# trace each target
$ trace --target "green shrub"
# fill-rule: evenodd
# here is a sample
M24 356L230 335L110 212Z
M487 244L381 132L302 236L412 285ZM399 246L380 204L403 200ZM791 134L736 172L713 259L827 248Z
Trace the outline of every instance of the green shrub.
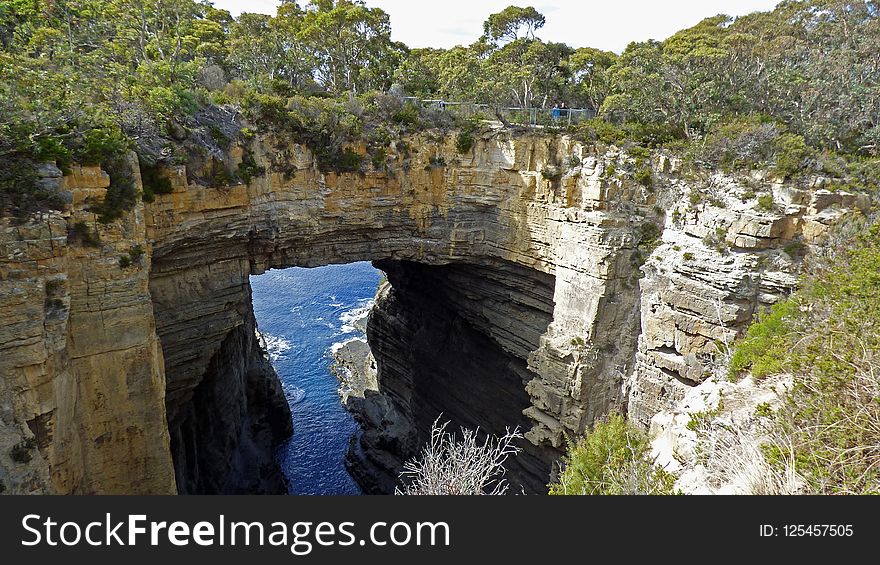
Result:
M707 134L702 142L694 148L696 161L710 168L719 167L728 171L746 168L756 168L768 162L775 153L775 143L780 134L780 126L770 121L766 116L750 115L750 116L730 118L720 123Z
M475 140L474 131L468 130L461 130L456 137L456 150L462 154L468 153L473 147Z
M252 151L248 148L244 148L241 161L236 171L236 177L242 181L245 184L249 185L254 178L264 176L266 172L265 168L257 164Z
M549 485L549 495L576 495L673 494L674 478L668 473L654 466L650 454L650 444L644 432L627 422L623 416L612 413L605 422L597 422L590 433L576 443L569 443L564 468L556 482Z
M63 171L69 168L72 158L72 152L63 142L60 138L52 135L46 135L42 136L37 136L34 142L34 159L41 162L46 162L55 161L57 166Z
M651 170L648 166L637 171L634 176L635 180L640 184L644 186L649 188L653 186L653 175Z
M141 245L138 244L131 247L128 253L130 258L134 262L138 262L144 256L145 252Z
M764 418L771 417L774 412L771 406L768 402L764 402L757 405L755 411L755 416L760 418Z
M750 326L744 338L738 342L731 357L728 375L732 378L738 378L748 369L755 378L761 378L781 371L784 367L791 334L791 321L798 311L797 299L791 298L774 305L768 314L759 317L758 321Z
M727 255L729 252L729 247L727 243L727 237L728 233L727 229L721 227L717 227L714 233L710 233L705 236L702 241L706 246L714 249L723 255Z
M851 159L847 164L847 172L858 182L864 186L869 187L875 192L880 185L880 158L859 158Z
M802 136L788 133L780 136L775 143L776 160L775 165L775 171L783 177L787 177L792 176L802 171L807 166L807 161L813 153Z
M209 127L209 131L212 138L218 146L222 149L228 149L231 143L231 139L223 132L219 126L215 124L211 124Z
M718 408L709 410L694 412L689 414L690 418L686 426L687 429L694 432L698 432L709 424L714 417L718 415L721 410L721 406Z
M11 459L17 463L28 463L32 458L32 452L36 445L35 440L28 438L17 444L12 447L9 453Z
M93 229L85 222L79 221L69 228L68 233L68 239L79 243L82 245L92 247L96 247L100 246L100 237L97 230Z
M211 157L205 171L205 180L210 187L217 188L222 188L227 187L231 184L232 178L226 165L222 160L212 157Z
M346 143L364 138L364 128L361 118L347 111L344 104L338 100L318 97L293 96L289 99L263 94L249 93L243 100L243 108L248 119L263 126L274 133L285 136L292 141L306 145L312 152L319 168L323 173L332 172L342 173L359 171L361 166L361 156L344 147Z
M387 152L385 147L379 147L372 152L371 162L374 170L380 171L385 169L387 157Z
M343 149L338 158L336 171L342 173L347 173L358 172L362 166L363 157L359 154L349 148Z
M447 164L443 156L431 156L429 159L429 163L426 169L437 168L441 168L446 167Z
M795 470L808 481L809 491L819 493L880 494L880 401L877 378L880 354L880 255L880 225L859 230L855 237L839 245L840 249L831 260L818 258L795 296L773 307L770 314L752 325L743 339L735 345L730 374L736 376L748 369L756 377L779 373L791 374L792 381L781 406L772 417L774 434L785 439L784 444L765 446L765 453L769 461L780 466L793 455Z
M145 252L141 245L138 244L131 247L126 255L120 256L119 263L120 268L124 269L136 264L140 264Z
M760 196L757 200L757 205L760 210L765 211L771 211L775 208L775 203L774 198L772 194L767 194Z
M541 169L541 174L544 179L554 182L560 181L562 175L561 171L556 167L548 166Z
M807 245L802 240L794 240L783 247L784 252L790 257L795 260L799 260L804 258L808 251Z
M613 124L602 119L596 118L583 122L571 128L574 136L586 141L595 142L599 142L610 145L622 145L627 138L626 132Z
M625 123L622 127L627 139L651 147L659 147L674 142L685 139L686 136L681 126L672 124L667 122L647 123L634 121Z
M101 167L110 177L110 185L103 200L96 204L90 206L89 210L97 214L99 222L106 224L122 217L124 213L132 209L136 203L138 197L136 183L128 160L122 154L103 161Z
M393 121L406 126L417 127L420 125L421 119L420 111L414 104L407 102L402 108L393 115Z
M173 192L173 187L170 179L162 174L159 166L142 163L139 164L143 190L142 198L146 202L154 202L156 194L169 194Z
M104 127L89 130L84 133L80 144L73 153L73 159L80 164L93 166L102 165L120 160L129 150L131 146L130 142L123 132L117 128L111 127Z
M643 160L643 161L651 157L651 153L650 149L636 145L634 145L627 148L626 151L630 157Z
M656 224L647 220L639 226L639 246L645 248L648 254L661 244L662 229Z

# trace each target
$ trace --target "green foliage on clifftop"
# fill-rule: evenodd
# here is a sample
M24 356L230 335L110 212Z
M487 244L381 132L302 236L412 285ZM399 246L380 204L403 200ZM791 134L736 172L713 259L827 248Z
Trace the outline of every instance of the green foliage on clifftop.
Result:
M539 38L546 17L532 7L510 7L487 17L483 34L469 45L445 49L411 49L392 40L389 14L355 0L283 2L275 16L245 13L237 17L197 0L84 0L79 2L31 0L3 3L0 16L0 213L27 214L64 205L57 196L45 191L29 171L40 162L111 164L133 147L143 167L217 160L234 142L242 143L236 121L242 109L256 131L275 130L311 147L322 171L359 171L371 162L381 167L393 138L418 130L462 126L455 145L464 154L473 146L474 131L448 114L405 101L401 95L503 106L551 107L559 103L596 110L598 118L573 129L575 136L604 143L675 147L688 153L693 162L709 168L772 168L782 178L812 171L846 179L846 189L876 182L880 132L880 72L874 56L880 37L880 9L875 1L824 0L784 1L774 11L736 18L712 17L663 41L632 42L621 55L590 48L575 48ZM109 221L133 203L126 179L110 176L115 190L101 217ZM251 179L260 169L246 166L240 175L229 169L219 180ZM357 159L347 144L366 145L369 159ZM143 195L148 200L163 192L153 187Z

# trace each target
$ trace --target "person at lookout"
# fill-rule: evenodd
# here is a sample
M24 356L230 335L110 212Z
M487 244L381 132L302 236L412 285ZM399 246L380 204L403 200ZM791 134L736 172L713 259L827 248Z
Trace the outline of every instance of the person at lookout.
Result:
M554 104L551 115L553 119L554 120L558 120L560 116L560 109L558 104Z

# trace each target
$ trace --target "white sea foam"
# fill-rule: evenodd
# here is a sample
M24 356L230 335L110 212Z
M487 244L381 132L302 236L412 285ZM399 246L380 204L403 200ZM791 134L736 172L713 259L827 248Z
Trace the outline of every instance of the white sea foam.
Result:
M285 353L290 349L292 345L289 341L282 337L273 336L267 333L261 332L258 331L258 335L262 340L271 361L273 362L285 357Z
M355 307L342 313L339 318L343 325L342 326L340 331L344 334L358 331L354 324L357 321L367 316L370 310L371 310L375 301L371 298L359 300L358 305Z
M345 346L351 342L360 341L366 343L365 339L361 337L352 337L333 344L330 349L331 354L335 354Z
M291 385L291 386L285 388L284 392L289 404L292 405L300 402L304 399L306 395L306 391L300 388Z

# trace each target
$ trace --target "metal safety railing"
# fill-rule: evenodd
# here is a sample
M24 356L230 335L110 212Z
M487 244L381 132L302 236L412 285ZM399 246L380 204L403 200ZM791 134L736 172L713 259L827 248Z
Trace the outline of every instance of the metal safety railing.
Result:
M478 103L464 102L457 102L435 99L422 99L415 97L404 97L404 101L436 110L448 112L466 118L470 118L483 116L485 120L496 120L498 114L511 124L536 127L573 125L596 117L596 112L591 108L570 108L504 107Z

